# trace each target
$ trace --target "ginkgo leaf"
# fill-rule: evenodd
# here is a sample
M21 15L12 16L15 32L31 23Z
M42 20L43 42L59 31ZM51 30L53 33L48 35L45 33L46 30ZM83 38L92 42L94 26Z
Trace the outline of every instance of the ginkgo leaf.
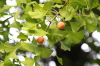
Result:
M13 65L9 57L7 55L4 60L4 63L1 64L4 66L8 65L9 66L13 66Z
M59 11L61 15L62 16L66 18L65 20L67 21L71 20L75 13L75 9L74 8L70 6L68 6L64 7L64 8L59 10Z
M11 52L10 52L8 56L8 58L18 58L16 54L16 50L15 50Z
M17 37L17 38L22 39L28 39L28 36L22 33L20 33Z
M61 49L66 50L64 51L69 50L70 52L71 44L65 41L61 42Z
M51 2L45 2L44 5L43 9L48 10L50 10L53 3Z
M38 29L36 30L30 30L29 33L34 34L36 36L43 36L49 33L47 32L42 29Z
M21 61L21 63L22 63L26 66L33 66L34 64L34 59L31 59L26 57L25 60L26 61Z
M45 10L41 11L37 11L33 12L29 11L28 14L29 14L31 18L41 18L45 16L47 11Z
M68 35L65 37L67 37L66 42L70 44L77 44L78 43L83 39L84 35L84 31L75 32L71 32L71 30Z
M32 44L31 44L21 41L21 46L27 50L29 51L33 51L33 47Z
M21 26L19 22L15 22L9 25L9 27L11 27L16 28L20 30L21 28Z
M23 25L22 30L28 31L29 30L36 29L36 23L32 22L26 22L21 25Z
M58 61L62 66L63 64L62 58L61 58L57 56L56 56L58 60Z

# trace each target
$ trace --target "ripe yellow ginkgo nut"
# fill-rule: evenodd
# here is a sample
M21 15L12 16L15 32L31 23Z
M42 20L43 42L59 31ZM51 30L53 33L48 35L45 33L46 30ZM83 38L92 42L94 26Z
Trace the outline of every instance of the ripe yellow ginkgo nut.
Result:
M44 38L42 37L38 37L37 41L40 45L41 44L44 42Z
M59 29L64 29L65 27L65 26L64 22L59 22L57 26L58 26Z

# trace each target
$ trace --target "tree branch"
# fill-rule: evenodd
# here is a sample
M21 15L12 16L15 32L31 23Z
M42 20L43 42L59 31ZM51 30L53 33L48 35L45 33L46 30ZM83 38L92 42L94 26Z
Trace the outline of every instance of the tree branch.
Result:
M3 21L0 21L0 23L4 23L9 19L13 17L14 16L12 16L8 18Z
M78 16L82 16L80 15L87 17L94 17L89 15L88 15L76 14Z
M61 14L59 12L51 11L53 13L57 15Z
M65 3L61 8L62 9L68 4L67 0Z

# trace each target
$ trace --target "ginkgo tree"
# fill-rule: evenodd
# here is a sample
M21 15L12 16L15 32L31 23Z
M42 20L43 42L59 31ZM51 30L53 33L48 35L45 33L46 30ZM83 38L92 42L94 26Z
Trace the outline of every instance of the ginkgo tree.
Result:
M88 30L90 34L91 33L96 30L100 31L100 25L99 21L100 19L99 15L93 12L93 9L96 8L100 11L99 0L47 0L47 1L43 3L39 3L38 1L32 0L16 0L17 5L13 6L10 6L6 4L1 7L0 8L0 17L2 18L7 15L9 15L9 17L4 20L0 20L0 25L3 25L1 26L0 27L0 36L1 34L4 38L5 39L0 39L0 53L3 55L1 59L2 59L2 62L0 62L0 66L13 66L17 65L14 63L16 62L20 64L16 66L21 66L21 64L24 64L26 66L34 66L32 65L38 66L42 66L36 61L40 58L46 58L50 56L52 54L53 50L49 48L53 47L58 41L60 44L60 48L65 51L67 50L70 51L71 47L72 46L79 43L84 37L85 30ZM10 40L9 35L10 34L9 32L10 28L14 28L18 29L19 33L20 34L16 37L21 40L20 41L13 44L10 44L9 41ZM36 56L33 58L27 58L25 55L25 61L19 61L17 56L18 52L22 52L24 53L26 51L31 51ZM13 13L11 13L10 14L9 9L13 7L18 7L17 11ZM63 65L62 59L57 56L56 56L60 64ZM14 18L14 22L11 24L8 20L12 18ZM47 48L44 44L45 43L44 41L48 41L49 45ZM21 23L16 19L23 20L25 21ZM33 39L30 39L29 36L33 36ZM40 37L39 39L36 39L35 36ZM21 30L26 31L25 33L21 32ZM44 38L45 35L48 39L46 40ZM26 40L28 40L31 42L26 42ZM11 57L13 60L12 62L10 59ZM8 23L6 26L5 23ZM47 21L48 25L46 23ZM6 28L6 30L3 29Z

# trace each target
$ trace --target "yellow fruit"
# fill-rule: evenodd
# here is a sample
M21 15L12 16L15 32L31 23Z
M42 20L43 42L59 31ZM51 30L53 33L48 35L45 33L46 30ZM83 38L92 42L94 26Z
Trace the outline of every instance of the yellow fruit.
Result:
M44 38L42 37L38 37L37 41L40 45L41 44L44 42Z
M59 29L64 29L65 26L64 22L59 22L58 25L57 25Z

